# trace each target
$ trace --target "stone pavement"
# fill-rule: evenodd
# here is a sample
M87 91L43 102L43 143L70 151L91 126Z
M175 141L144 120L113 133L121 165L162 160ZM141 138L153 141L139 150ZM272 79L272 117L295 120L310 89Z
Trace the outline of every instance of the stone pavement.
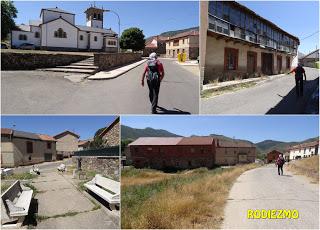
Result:
M32 184L38 191L35 197L38 201L38 216L44 219L38 222L36 227L41 229L58 228L71 228L75 229L86 228L96 229L103 228L118 228L119 224L115 220L113 212L118 212L116 211L111 211L103 207L97 210L97 206L94 203L90 201L88 197L78 190L74 183L70 183L69 178L72 175L63 175L53 170L52 171L43 173L37 178L33 180Z

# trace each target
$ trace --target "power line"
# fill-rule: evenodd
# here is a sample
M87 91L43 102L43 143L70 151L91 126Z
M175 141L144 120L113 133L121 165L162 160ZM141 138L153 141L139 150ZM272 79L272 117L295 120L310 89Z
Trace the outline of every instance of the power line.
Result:
M301 41L306 39L320 32L319 31L319 30L315 32L310 35L307 36L299 40Z

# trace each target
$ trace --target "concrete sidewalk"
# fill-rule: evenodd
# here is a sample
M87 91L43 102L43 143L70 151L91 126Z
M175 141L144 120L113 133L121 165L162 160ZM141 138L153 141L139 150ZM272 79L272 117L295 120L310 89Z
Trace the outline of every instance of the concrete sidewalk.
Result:
M132 64L109 71L101 71L93 75L88 77L87 79L92 80L105 80L112 79L118 77L123 74L140 65L147 61L147 59L143 59L143 60L133 63Z
M75 184L69 182L68 177L72 176L68 174L61 174L54 171L42 173L38 178L33 180L32 184L36 188L38 192L35 197L38 201L38 217L41 217L38 222L36 228L43 229L48 229L59 228L64 229L68 228L75 229L85 228L96 229L114 229L119 228L119 221L115 221L112 212L107 210L102 207L97 207L91 200L76 188Z
M279 75L262 76L264 77L251 78L239 80L228 81L217 83L215 83L203 85L203 90L201 91L212 90L217 90L217 91L224 88L232 86L236 86L241 84L254 82L257 83L263 83L263 82L272 80L287 76L290 76L286 74L277 74Z

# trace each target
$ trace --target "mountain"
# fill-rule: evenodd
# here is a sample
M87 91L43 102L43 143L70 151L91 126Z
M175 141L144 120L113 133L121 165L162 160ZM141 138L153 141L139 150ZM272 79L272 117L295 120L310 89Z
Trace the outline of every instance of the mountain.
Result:
M310 138L300 142L284 142L273 140L266 140L256 143L255 144L257 148L258 152L265 154L273 150L277 150L283 152L289 147L293 145L300 144L308 142L315 141L319 139L319 137L313 137L315 138Z
M300 142L285 142L273 140L265 140L260 142L254 143L247 140L240 139L236 139L222 135L216 134L210 134L209 136L222 140L237 141L249 143L255 145L257 149L257 153L264 155L273 150L277 150L283 152L290 146L303 143L308 142L314 141L319 139L319 137L310 138ZM129 139L134 140L140 137L180 137L180 136L165 130L161 129L146 128L144 129L137 129L122 125L121 128L121 136L122 140ZM196 134L191 136L197 136Z
M174 36L180 33L182 33L188 31L195 30L199 31L199 27L190 27L192 28L188 28L179 30L167 31L160 34L159 35L159 36L170 37ZM144 40L148 41L154 37L155 36L152 36L147 38Z
M162 129L155 129L151 128L139 129L133 128L123 125L121 125L121 136L122 140L126 139L130 139L134 140L140 137L180 137L180 136Z

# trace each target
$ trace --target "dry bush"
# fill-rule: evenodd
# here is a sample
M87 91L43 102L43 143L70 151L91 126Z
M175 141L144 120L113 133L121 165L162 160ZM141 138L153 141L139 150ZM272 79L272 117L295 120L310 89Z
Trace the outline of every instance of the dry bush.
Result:
M319 156L317 155L318 156L314 156L307 158L306 158L299 160L291 161L288 166L288 169L298 174L304 175L310 178L315 182L313 183L319 183Z
M136 211L134 216L130 216L130 212L125 212L125 217L122 222L124 228L156 228L160 229L177 228L218 228L222 222L224 206L228 197L228 193L233 183L244 171L257 167L255 164L251 164L222 170L210 170L206 172L201 172L185 173L178 178L180 179L175 178L175 183L169 183L165 189L154 194L144 201L137 203L139 207Z

